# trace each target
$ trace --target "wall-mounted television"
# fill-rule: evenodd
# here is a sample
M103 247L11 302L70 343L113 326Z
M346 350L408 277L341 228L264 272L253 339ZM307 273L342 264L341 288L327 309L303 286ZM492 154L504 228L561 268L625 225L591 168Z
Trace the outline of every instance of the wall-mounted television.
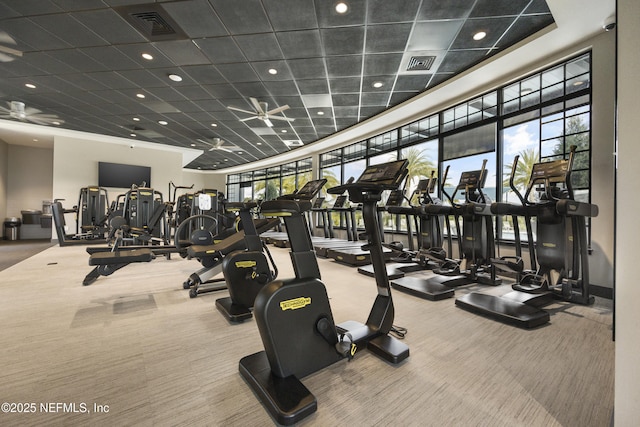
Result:
M145 183L147 187L151 187L150 175L151 177L151 167L103 162L99 162L98 167L98 185L101 187L124 188L131 188L133 184L140 186Z

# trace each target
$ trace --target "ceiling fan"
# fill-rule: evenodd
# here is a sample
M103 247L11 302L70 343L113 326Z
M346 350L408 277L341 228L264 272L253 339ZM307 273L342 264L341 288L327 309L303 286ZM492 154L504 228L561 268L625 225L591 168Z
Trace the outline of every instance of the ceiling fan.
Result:
M15 41L10 35L3 31L0 31L0 62L10 62L14 60L18 57L22 57L23 53L18 50L6 45L16 45Z
M22 121L26 121L41 125L50 125L52 124L59 125L65 122L53 114L42 114L42 111L31 107L25 107L25 103L18 101L11 101L6 104L10 107L8 108L0 106L0 119L14 119Z
M252 115L251 117L240 119L242 122L254 119L261 119L268 127L273 127L273 124L270 119L292 122L296 119L279 116L274 116L274 115L290 108L287 104L268 111L268 104L265 102L259 102L256 98L250 97L249 99L254 107L255 111L250 111L231 106L226 107L229 109Z
M202 139L197 139L197 141L210 146L209 151L219 150L231 153L235 151L241 151L240 147L232 145L226 145L228 146L223 145L225 141L220 138L212 138L212 142Z

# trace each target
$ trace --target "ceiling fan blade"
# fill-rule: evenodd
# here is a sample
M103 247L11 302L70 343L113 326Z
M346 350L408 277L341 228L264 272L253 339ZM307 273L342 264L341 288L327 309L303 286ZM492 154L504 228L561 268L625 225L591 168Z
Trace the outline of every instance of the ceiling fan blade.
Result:
M2 43L16 45L16 41L6 32L4 31L0 31L0 43Z
M43 118L38 116L30 117L29 116L25 118L25 120L36 124L43 125L49 125L53 124L53 120L57 122L62 123L62 121L55 119Z
M254 116L246 118L243 119L241 119L238 121L245 122L249 120L257 119L260 117Z
M233 153L233 151L225 147L218 147L219 150L224 151L229 153Z
M33 107L27 107L24 109L24 113L28 116L38 115L38 114L42 113L42 110L37 109Z
M290 118L279 116L270 116L270 119L281 120L291 122L295 121L295 119L294 118Z
M268 119L263 119L264 123L269 127L273 127L273 123Z
M16 58L13 56L0 52L0 62L10 62L15 60Z
M257 113L254 111L250 111L246 110L231 106L226 107L231 110L242 112L248 114L254 115Z
M265 112L259 102L256 98L251 97L249 98L256 111L259 115L264 115L265 113Z
M0 52L3 52L7 54L13 55L18 57L22 57L23 55L24 54L20 51L6 46L0 45Z
M288 105L283 105L283 106L276 108L267 112L268 115L271 115L279 113L286 110L290 108Z

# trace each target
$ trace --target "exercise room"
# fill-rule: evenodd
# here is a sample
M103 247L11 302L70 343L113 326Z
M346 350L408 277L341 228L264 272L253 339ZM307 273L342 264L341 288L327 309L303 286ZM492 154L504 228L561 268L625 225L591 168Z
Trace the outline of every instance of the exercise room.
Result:
M478 0L447 2L428 0L326 2L306 0L12 1L0 3L0 288L2 426L73 425L322 426L339 425L474 426L635 426L639 415L637 308L634 262L637 153L635 117L639 6L630 0Z

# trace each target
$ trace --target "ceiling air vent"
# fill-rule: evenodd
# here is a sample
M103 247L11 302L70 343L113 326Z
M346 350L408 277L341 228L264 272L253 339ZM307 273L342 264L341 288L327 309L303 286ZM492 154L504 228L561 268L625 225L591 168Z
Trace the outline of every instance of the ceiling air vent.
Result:
M436 57L434 56L414 56L409 59L407 66L407 71L421 71L430 70L435 61Z
M152 4L145 4L119 7L114 9L133 27L150 41L157 41L187 39L186 35L165 9L157 2Z

